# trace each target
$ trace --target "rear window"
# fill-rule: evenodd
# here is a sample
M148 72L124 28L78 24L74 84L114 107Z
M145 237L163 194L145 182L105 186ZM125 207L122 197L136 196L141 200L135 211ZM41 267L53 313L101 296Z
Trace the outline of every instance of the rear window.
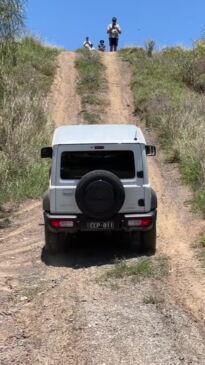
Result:
M64 151L61 156L61 170L60 174L62 179L80 179L84 175L89 172L95 170L106 170L111 172L117 175L121 179L129 179L135 177L135 172L134 155L132 151L90 151L72 152Z

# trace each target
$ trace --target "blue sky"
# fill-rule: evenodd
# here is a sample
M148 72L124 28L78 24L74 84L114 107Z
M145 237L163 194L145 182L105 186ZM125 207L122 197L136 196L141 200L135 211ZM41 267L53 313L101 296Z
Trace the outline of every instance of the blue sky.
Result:
M198 39L205 31L205 0L121 0L116 1L108 0L84 0L28 0L27 9L27 26L35 35L39 36L46 42L72 50L80 47L86 35L89 35L95 46L101 38L107 40L106 28L112 17L116 15L123 32L120 41L120 46L123 47L127 45L143 45L146 40L150 39L154 39L159 47L174 45L178 45L191 46L194 40Z

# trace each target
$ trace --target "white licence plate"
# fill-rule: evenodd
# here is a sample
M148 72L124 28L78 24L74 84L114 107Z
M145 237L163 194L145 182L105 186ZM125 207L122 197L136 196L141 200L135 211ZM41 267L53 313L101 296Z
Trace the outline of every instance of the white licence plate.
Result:
M115 228L114 222L113 221L109 221L107 222L87 222L87 226L86 224L88 230L111 230Z

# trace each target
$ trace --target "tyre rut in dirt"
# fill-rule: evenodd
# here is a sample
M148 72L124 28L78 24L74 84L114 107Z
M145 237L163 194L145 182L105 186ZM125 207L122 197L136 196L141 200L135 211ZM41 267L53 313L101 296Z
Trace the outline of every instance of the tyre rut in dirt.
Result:
M77 204L79 208L87 217L95 219L100 219L104 220L110 218L120 211L125 199L125 193L124 188L119 178L114 174L108 171L100 170L95 170L84 175L80 181L77 187L75 196Z

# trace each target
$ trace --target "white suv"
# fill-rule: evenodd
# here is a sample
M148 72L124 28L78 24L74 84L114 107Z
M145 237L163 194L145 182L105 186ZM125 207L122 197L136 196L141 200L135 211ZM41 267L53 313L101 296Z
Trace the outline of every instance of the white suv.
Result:
M61 243L79 232L94 231L113 232L122 231L133 237L140 232L140 247L148 253L153 254L156 249L156 232L157 198L149 183L147 165L147 155L157 155L155 146L146 145L141 129L133 125L118 124L119 125L78 125L64 126L56 129L54 134L52 147L41 148L41 158L52 158L52 163L49 188L43 199L43 205L45 224L45 234L46 248L51 252L56 252L60 249Z

